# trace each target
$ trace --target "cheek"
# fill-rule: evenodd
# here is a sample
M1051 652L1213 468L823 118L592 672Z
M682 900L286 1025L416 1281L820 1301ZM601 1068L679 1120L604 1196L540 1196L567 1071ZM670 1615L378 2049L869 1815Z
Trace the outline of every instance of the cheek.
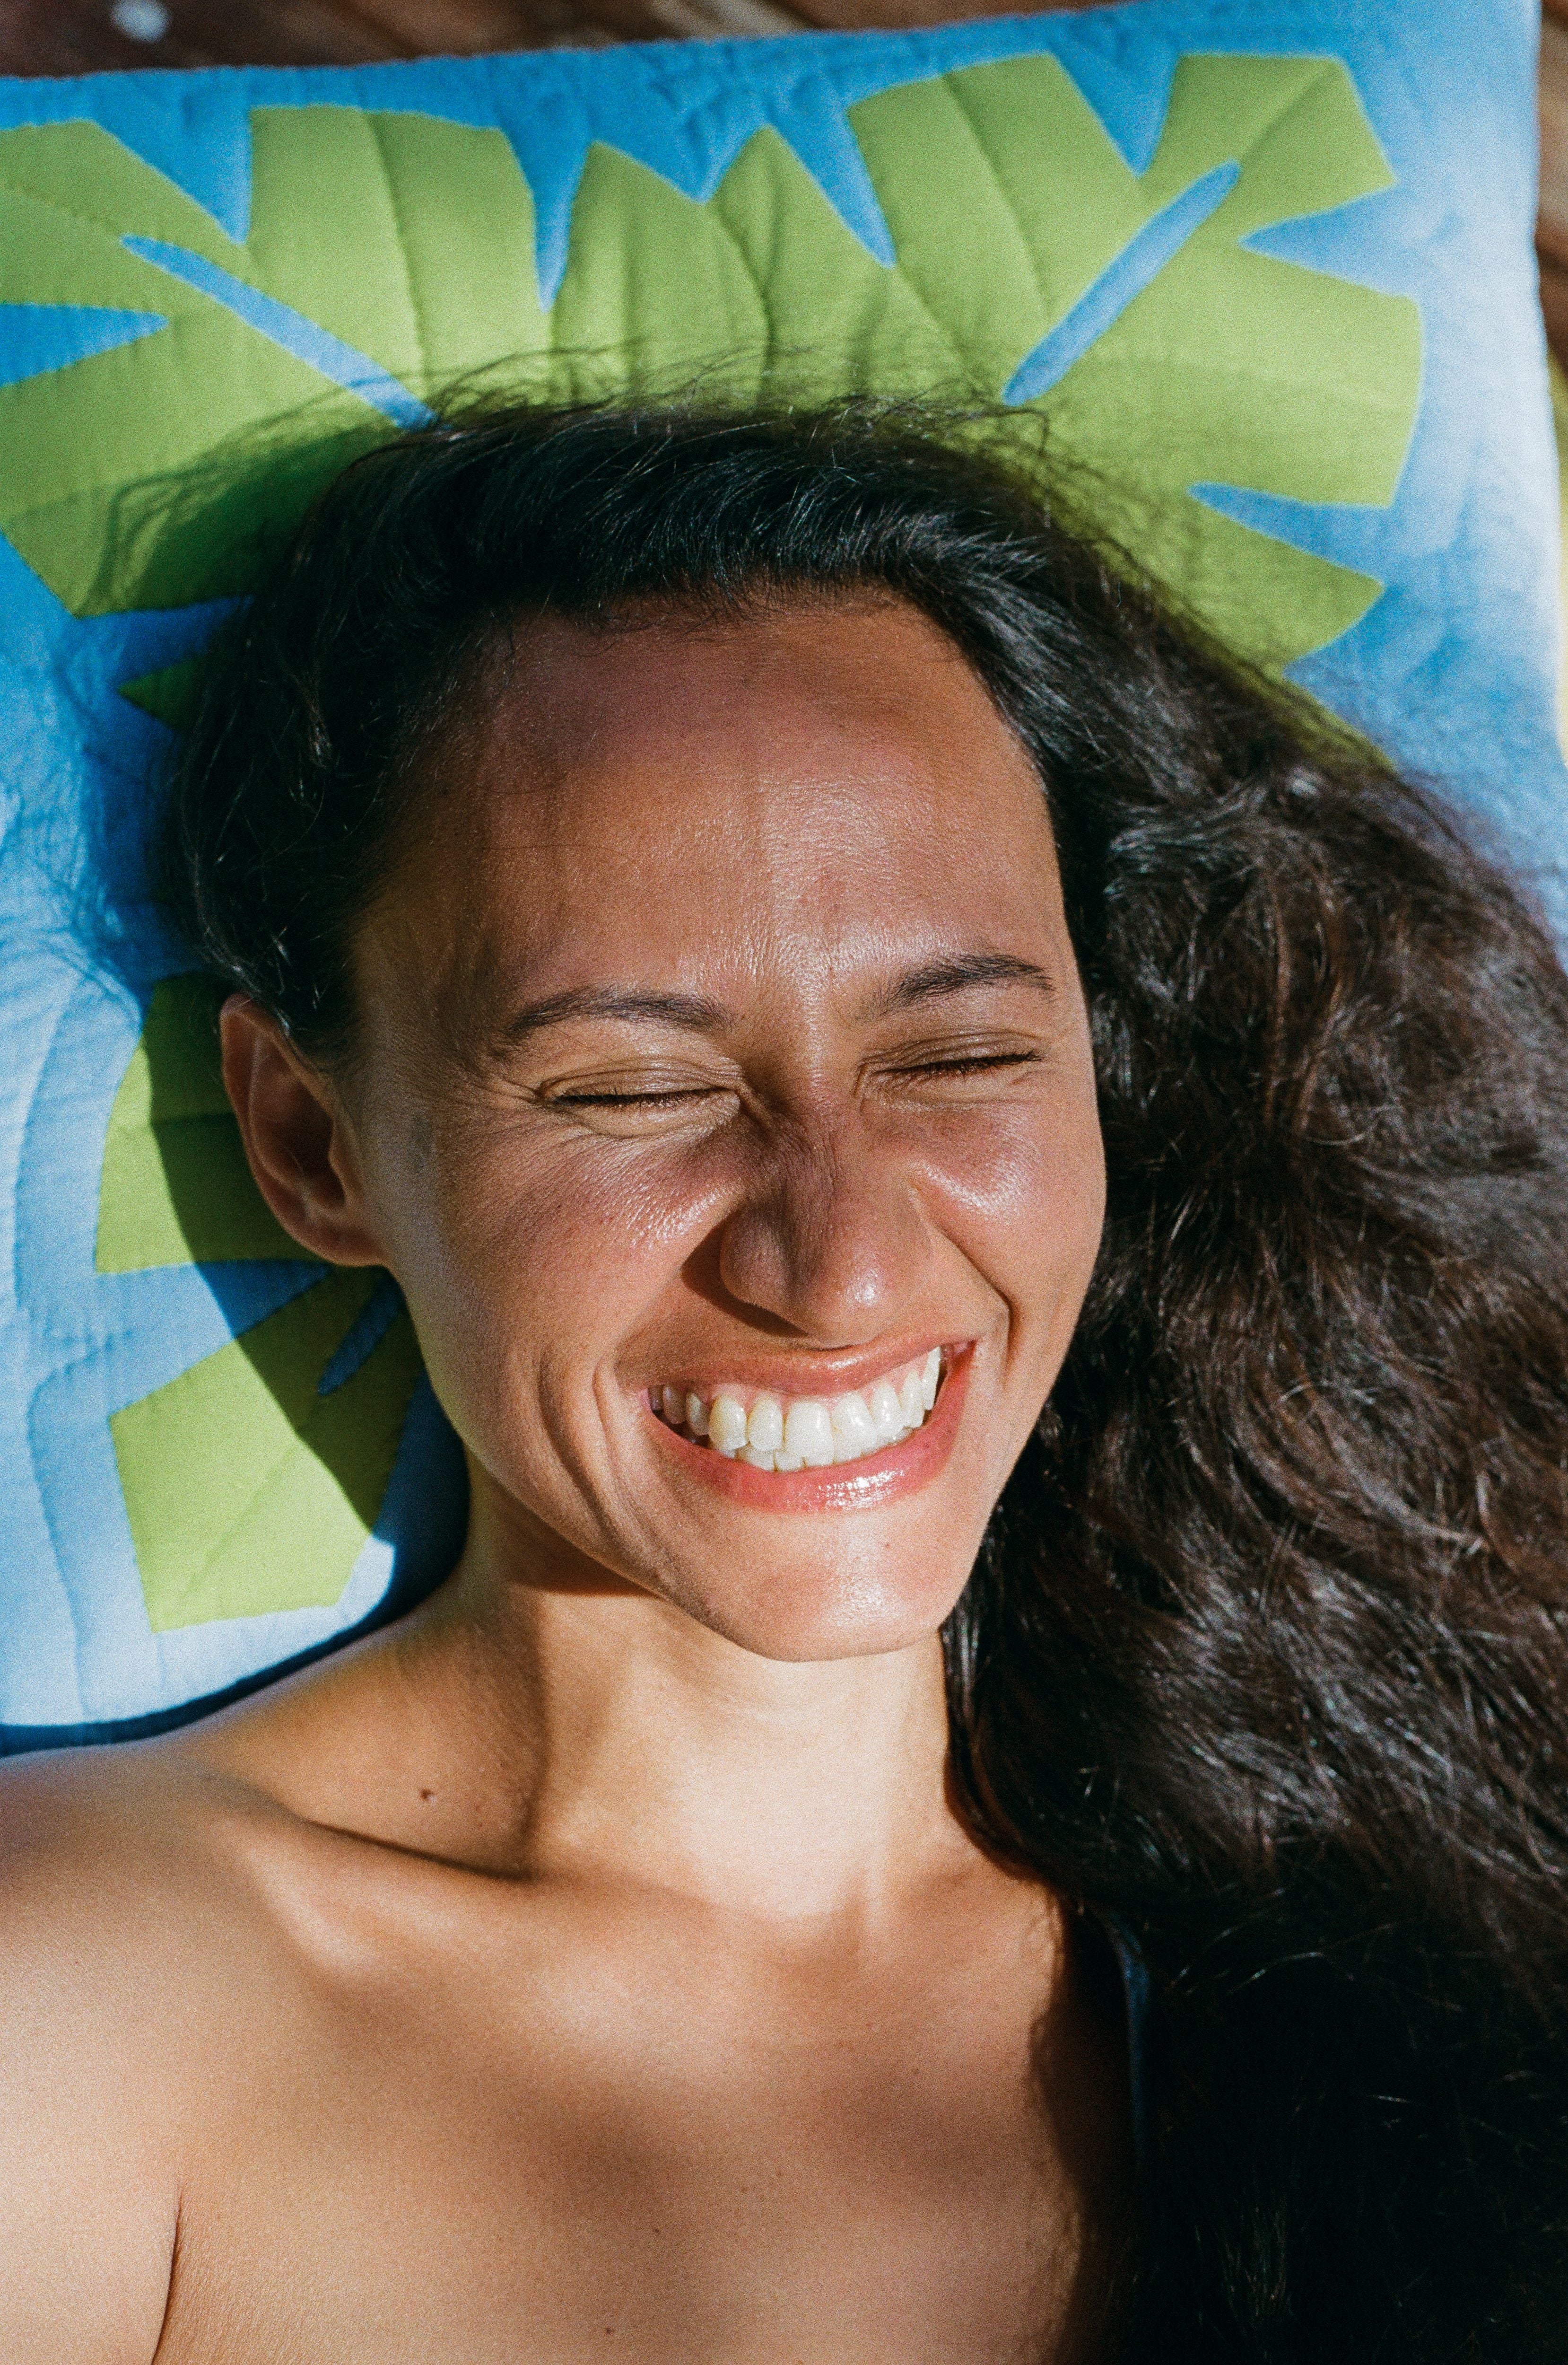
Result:
M436 1138L417 1177L397 1193L389 1249L421 1338L435 1386L455 1419L458 1403L506 1397L548 1371L587 1373L624 1336L637 1311L660 1296L711 1217L716 1192L686 1163L618 1152L602 1143L553 1145L548 1155L524 1138L467 1127Z
M924 1167L921 1186L934 1220L1008 1305L1014 1323L1033 1328L1043 1319L1053 1323L1063 1306L1075 1317L1098 1252L1106 1198L1104 1156L1092 1090L1046 1107L1014 1110L954 1126Z

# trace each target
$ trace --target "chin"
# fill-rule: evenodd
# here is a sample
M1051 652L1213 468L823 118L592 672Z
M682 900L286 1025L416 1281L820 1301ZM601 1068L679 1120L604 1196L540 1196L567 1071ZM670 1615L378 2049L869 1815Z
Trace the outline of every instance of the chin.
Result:
M912 1647L934 1636L952 1609L967 1577L967 1567L942 1583L890 1584L883 1575L855 1570L827 1574L792 1570L753 1581L740 1598L733 1586L698 1586L673 1597L705 1627L754 1655L778 1662L809 1663L884 1655Z

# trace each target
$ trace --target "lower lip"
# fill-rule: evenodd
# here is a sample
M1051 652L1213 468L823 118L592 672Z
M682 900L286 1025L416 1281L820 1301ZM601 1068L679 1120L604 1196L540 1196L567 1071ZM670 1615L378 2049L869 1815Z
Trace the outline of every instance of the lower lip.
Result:
M665 1451L677 1455L681 1470L720 1495L745 1507L796 1513L875 1508L924 1486L946 1465L957 1433L970 1368L970 1349L960 1350L945 1373L935 1405L919 1429L901 1442L848 1463L782 1474L764 1472L682 1434L646 1411Z

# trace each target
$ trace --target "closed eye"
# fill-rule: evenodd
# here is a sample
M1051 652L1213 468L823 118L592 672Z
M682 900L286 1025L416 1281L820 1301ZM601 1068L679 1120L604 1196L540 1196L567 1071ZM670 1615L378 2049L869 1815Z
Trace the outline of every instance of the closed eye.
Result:
M890 1074L913 1078L924 1077L958 1078L1039 1064L1039 1054L1033 1050L1021 1049L1014 1051L967 1055L914 1062L890 1070Z
M586 1133L618 1139L689 1138L724 1125L739 1104L735 1089L715 1080L668 1078L640 1082L633 1075L622 1081L585 1079L566 1088L545 1089L540 1095L541 1103L564 1123Z
M670 1106L711 1096L722 1091L722 1086L693 1086L642 1092L561 1093L551 1094L549 1104L554 1107L581 1108L637 1106L653 1107Z
M979 1076L991 1067L1035 1067L1038 1062L1038 1050L989 1050L958 1059L924 1059L917 1066L902 1070L905 1076Z

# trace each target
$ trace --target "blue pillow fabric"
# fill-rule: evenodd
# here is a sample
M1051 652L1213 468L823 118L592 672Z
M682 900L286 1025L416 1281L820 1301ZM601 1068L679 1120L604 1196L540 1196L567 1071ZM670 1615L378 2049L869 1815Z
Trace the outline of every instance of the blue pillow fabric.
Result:
M1130 6L905 33L637 47L342 70L162 73L0 84L0 201L17 209L0 266L0 1747L144 1731L317 1650L414 1597L449 1564L462 1523L463 1485L456 1448L422 1379L396 1397L397 1423L334 1597L192 1594L188 1618L152 1586L125 1478L132 1410L326 1284L319 1269L262 1234L235 1246L116 1260L105 1252L106 1160L136 1160L137 1050L182 959L149 901L144 866L156 770L168 749L179 678L236 593L217 577L171 590L152 559L134 600L76 522L70 566L39 556L52 532L29 401L123 371L120 402L136 402L140 353L201 331L202 307L241 324L261 361L393 425L425 415L429 389L226 254L252 237L257 128L305 109L335 139L343 113L487 133L507 145L530 195L539 306L566 289L596 158L629 159L692 206L708 207L764 134L877 272L913 274L921 224L891 204L871 103L1022 60L1055 60L1127 173L1151 171L1190 61L1326 60L1342 73L1387 169L1381 186L1246 230L1232 245L1404 303L1419 330L1398 464L1382 497L1323 499L1200 472L1188 487L1195 510L1364 582L1354 620L1289 662L1289 676L1457 799L1568 919L1562 840L1568 786L1555 733L1559 629L1556 474L1534 266L1536 23L1528 0L1136 0ZM1045 404L1116 334L1246 174L1221 158L1159 206L1014 353L995 320L973 331L1009 353L994 390L1005 402ZM117 252L146 267L151 296L88 301L62 263L75 200L48 138L84 124L110 136L104 171ZM308 1418L386 1354L400 1306L386 1283L347 1308L320 1356ZM86 483L110 533L148 536L157 500ZM221 1127L198 1079L169 1123ZM173 238L136 209L146 202L208 227ZM1042 129L1037 173L1048 193L1054 155ZM207 395L194 366L185 389L196 412ZM320 237L335 228L324 185Z

